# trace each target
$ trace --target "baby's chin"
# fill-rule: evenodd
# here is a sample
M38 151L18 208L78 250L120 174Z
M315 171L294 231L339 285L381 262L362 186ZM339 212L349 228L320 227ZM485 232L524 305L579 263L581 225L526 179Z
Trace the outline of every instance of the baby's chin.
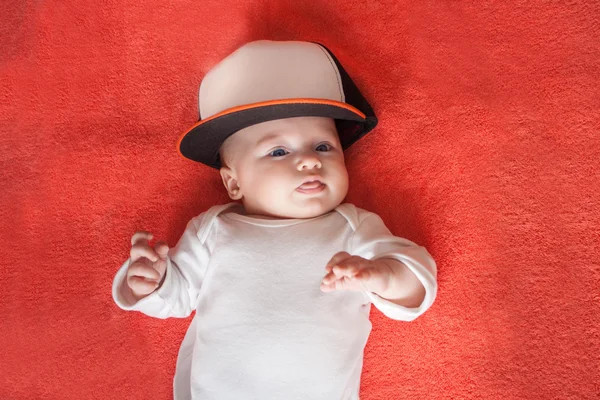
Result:
M301 204L281 204L274 206L266 206L259 209L252 209L250 214L257 215L261 215L266 217L286 219L305 219L314 218L329 213L342 203L339 201L330 201L326 202L320 201L308 201Z

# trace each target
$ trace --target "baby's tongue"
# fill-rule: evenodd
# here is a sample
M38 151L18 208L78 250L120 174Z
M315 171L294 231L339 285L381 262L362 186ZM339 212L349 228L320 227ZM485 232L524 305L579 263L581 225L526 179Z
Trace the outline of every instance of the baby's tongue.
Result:
M301 185L300 188L305 189L311 189L318 188L320 185L321 187L321 182L317 181L312 181L314 182L308 182Z

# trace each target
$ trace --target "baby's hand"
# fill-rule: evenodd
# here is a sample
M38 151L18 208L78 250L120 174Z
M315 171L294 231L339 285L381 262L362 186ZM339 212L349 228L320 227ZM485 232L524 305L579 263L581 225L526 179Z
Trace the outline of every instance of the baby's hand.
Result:
M131 261L127 273L127 283L133 294L138 300L146 296L151 293L159 287L165 274L167 262L167 253L169 249L168 245L164 242L157 242L153 248L149 245L149 241L154 237L150 232L138 231L133 236L131 240L132 246L130 253Z
M347 290L360 291L367 290L379 294L387 291L393 278L394 272L387 263L377 260L370 260L357 256L352 256L346 252L339 252L333 256L326 266L327 273L323 279L320 287L323 292L330 292L338 290Z

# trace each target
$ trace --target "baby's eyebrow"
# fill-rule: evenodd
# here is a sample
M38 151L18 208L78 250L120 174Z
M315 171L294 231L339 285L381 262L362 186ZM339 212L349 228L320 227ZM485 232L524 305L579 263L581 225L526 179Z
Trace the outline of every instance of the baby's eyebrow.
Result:
M266 146L272 142L279 142L279 144L286 144L286 135L278 133L269 133L256 142L255 146L258 147ZM323 135L317 142L326 142L332 144L330 145L335 145L336 141L336 137L329 135Z
M282 135L276 134L268 134L257 142L256 144L257 148L259 146L265 145L267 143L280 139Z

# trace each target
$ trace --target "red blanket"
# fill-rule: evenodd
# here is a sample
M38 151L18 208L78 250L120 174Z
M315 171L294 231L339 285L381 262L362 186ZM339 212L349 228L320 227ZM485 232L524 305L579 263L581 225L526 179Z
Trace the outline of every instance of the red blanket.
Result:
M439 264L439 295L432 309L412 323L392 322L373 310L373 332L366 348L361 399L591 399L600 397L600 252L599 248L600 130L600 6L597 1L473 3L449 1L428 5L407 1L213 1L84 2L71 0L34 2L4 0L0 28L0 187L1 301L0 399L170 399L176 354L189 320L160 320L118 310L111 298L111 279L128 254L130 235L138 228L148 229L174 246L188 219L227 199L216 171L180 158L174 147L179 134L196 121L198 83L211 66L245 42L258 39L321 41L335 53L379 114L380 126L346 152L352 185L347 201L380 214L393 232L426 246Z

